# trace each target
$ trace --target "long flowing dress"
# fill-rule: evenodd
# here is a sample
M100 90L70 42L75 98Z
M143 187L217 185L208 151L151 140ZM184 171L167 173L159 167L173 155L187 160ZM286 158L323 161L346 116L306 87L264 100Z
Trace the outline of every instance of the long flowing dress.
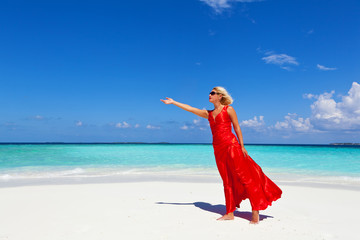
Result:
M236 137L232 132L232 123L229 115L227 111L228 106L224 106L221 112L214 118L213 111L209 111L209 121L213 137L213 146L217 167L223 181L227 214L228 213L235 211L237 206L239 209L241 201L249 198L253 210L264 210L276 200L280 198L282 193L280 188L264 174L260 166L249 156L245 157L242 151L242 149Z

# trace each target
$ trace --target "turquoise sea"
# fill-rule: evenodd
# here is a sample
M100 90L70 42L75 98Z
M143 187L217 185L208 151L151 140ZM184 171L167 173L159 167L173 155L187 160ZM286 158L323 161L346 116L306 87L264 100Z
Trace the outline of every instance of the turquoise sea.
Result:
M85 178L94 177L134 175L139 176L146 174L164 175L203 176L218 177L213 151L212 144L0 144L0 181L11 181L17 179L44 178L56 178L79 177ZM310 181L360 185L360 146L307 145L246 145L246 149L250 155L263 169L269 177L285 181Z

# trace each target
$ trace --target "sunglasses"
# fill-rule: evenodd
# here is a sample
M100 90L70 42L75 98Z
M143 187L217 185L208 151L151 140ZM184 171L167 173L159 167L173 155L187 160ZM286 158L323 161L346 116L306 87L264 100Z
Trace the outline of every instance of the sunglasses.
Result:
M212 95L219 94L219 93L212 91L208 94Z

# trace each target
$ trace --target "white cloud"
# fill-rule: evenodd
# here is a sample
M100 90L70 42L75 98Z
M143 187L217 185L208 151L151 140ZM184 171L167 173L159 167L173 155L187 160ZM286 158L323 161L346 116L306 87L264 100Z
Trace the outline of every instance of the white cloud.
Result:
M183 130L188 130L190 128L186 125L183 126L179 128Z
M145 127L148 129L160 129L160 127L156 126L154 126L149 124Z
M77 121L76 123L76 127L77 126L79 127L83 125L83 122L81 121Z
M241 127L246 127L255 129L256 131L260 131L265 130L265 127L264 116L259 116L259 118L256 116L255 115L253 119L251 119L242 121L240 124Z
M135 124L134 128L139 128L140 126L140 124Z
M337 70L337 68L331 68L323 66L324 65L317 64L317 68L323 71L328 71Z
M340 109L337 108L335 100L331 98L333 97L334 91L329 92L331 93L326 93L326 92L317 97L317 101L315 101L311 106L312 111L313 109L313 115L315 119L322 119L341 118L341 113Z
M285 119L284 121L280 122L279 121L272 127L275 128L277 130L284 130L302 132L307 132L313 130L313 127L311 123L310 124L310 119L308 118L305 119L300 117L297 118L297 114L293 113L294 114L288 113L288 115L284 117Z
M211 7L212 7L214 11L218 14L222 13L223 11L223 10L231 8L231 3L236 2L240 2L244 3L249 2L247 3L254 2L258 2L263 0L200 0L200 1L205 3Z
M45 118L42 116L38 115L37 114L34 118L38 120L43 120Z
M204 2L208 5L213 8L216 13L221 13L224 9L229 8L230 8L229 0L199 0L203 2Z
M329 93L326 92L316 97L316 101L311 105L312 115L311 119L313 124L320 129L333 130L355 129L360 130L360 86L357 82L353 82L351 88L348 92L348 95L341 97L341 101L337 102L333 99L334 91L332 91Z
M130 128L131 127L130 124L126 123L128 122L123 121L121 124L120 122L115 125L116 128Z
M312 111L310 117L300 117L295 113L289 113L285 116L283 121L278 121L273 125L266 128L264 120L262 116L240 122L240 126L245 127L254 128L255 130L259 130L263 132L275 130L290 134L293 133L318 133L326 131L330 132L335 131L342 131L342 133L350 133L356 131L360 131L360 84L356 82L353 82L351 87L346 96L340 96L341 98L339 102L334 99L335 91L327 92L317 95L309 93L303 94L303 98L314 100L310 107Z
M293 69L291 67L285 66L281 66L279 67L285 70L290 71Z
M303 98L310 99L317 98L317 95L315 95L310 93L308 94L303 94Z
M290 70L291 69L287 66L285 65L299 65L299 63L295 60L297 59L293 57L286 54L276 54L272 52L267 52L267 56L268 55L270 56L263 57L262 60L264 60L266 64L273 64L278 65L282 68L288 70Z
M195 128L199 128L198 129L203 131L209 129L208 126L209 128L209 122L206 120L202 118L197 118L199 119L194 119L193 122L193 126L191 127Z
M180 129L184 130L193 129L198 129L203 131L209 129L209 125L208 121L205 120L201 118L197 119L195 119L190 123L185 123Z
M193 122L195 125L200 124L201 120L202 119L194 119Z

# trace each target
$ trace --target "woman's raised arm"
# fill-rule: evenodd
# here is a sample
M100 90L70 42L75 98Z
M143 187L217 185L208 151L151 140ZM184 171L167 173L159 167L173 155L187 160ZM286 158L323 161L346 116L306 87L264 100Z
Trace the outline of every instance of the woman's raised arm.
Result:
M202 110L191 106L186 104L181 103L176 101L171 98L166 97L166 100L160 99L163 103L168 104L172 104L182 109L197 115L204 118L208 119L208 111L206 110Z

